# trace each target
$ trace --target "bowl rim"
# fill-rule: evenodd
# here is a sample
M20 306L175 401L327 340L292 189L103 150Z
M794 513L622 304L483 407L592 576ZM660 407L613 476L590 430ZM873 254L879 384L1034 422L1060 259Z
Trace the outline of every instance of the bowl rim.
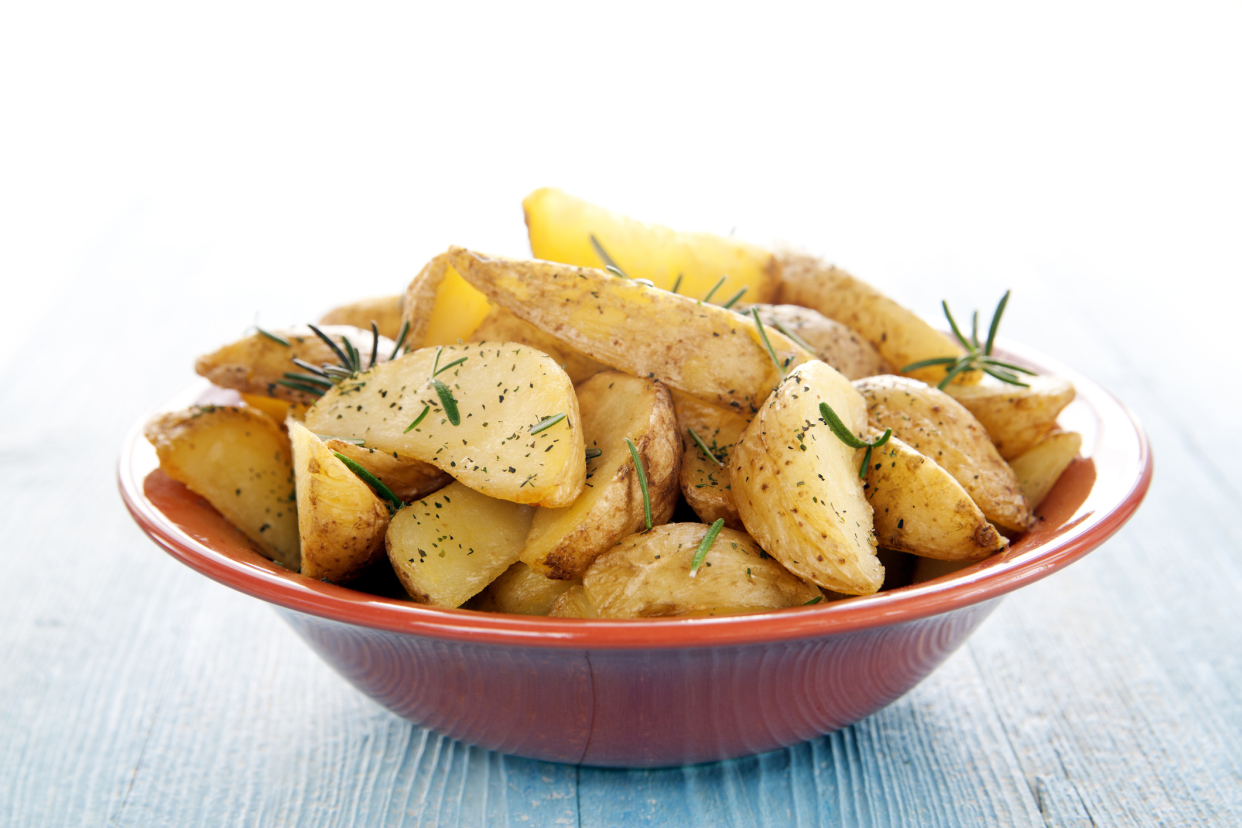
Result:
M1114 535L1137 509L1149 489L1154 465L1148 439L1137 417L1113 394L1085 376L1029 348L1006 340L997 340L1002 354L1041 373L1061 375L1073 382L1077 393L1074 404L1097 417L1097 442L1091 459L1104 454L1113 459L1103 470L1095 463L1096 478L1086 499L1049 540L1026 548L1023 544L951 575L885 592L799 609L720 617L636 619L562 619L436 608L372 595L224 555L186 532L149 500L144 491L144 479L156 466L153 453L143 435L143 426L155 414L184 407L215 386L199 378L141 418L125 436L118 462L118 483L122 499L138 526L173 558L217 582L280 607L342 623L435 639L559 649L677 649L759 644L832 635L917 620L991 600L1050 575L1086 555ZM1101 491L1100 477L1107 473L1108 491Z

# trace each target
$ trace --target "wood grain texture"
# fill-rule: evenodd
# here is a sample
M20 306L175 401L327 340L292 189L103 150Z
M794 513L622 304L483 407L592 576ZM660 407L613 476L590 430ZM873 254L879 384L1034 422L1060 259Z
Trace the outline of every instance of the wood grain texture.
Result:
M321 664L269 608L199 577L162 554L133 526L115 494L114 463L121 436L143 411L188 380L190 359L245 326L253 307L285 308L279 287L229 283L230 295L207 290L192 278L202 265L194 251L160 250L125 225L86 262L72 296L49 322L70 331L110 321L88 355L62 338L29 343L4 364L0 428L12 438L0 445L0 676L0 825L202 825L410 826L451 825L998 825L1242 825L1242 532L1235 514L1242 497L1242 445L1214 438L1188 400L1218 368L1208 360L1186 367L1133 324L1188 299L1135 292L1046 267L1021 270L1006 332L1055 355L1105 384L1137 410L1152 435L1157 471L1151 494L1133 522L1106 546L1064 572L1010 596L960 651L905 699L844 731L781 751L724 763L650 771L607 771L537 763L478 750L411 726L368 701ZM42 365L51 362L64 372L53 398ZM1110 314L1087 313L1106 296L1117 301ZM319 284L324 306L348 297ZM1079 296L1066 311L1060 294ZM141 365L113 372L102 365Z

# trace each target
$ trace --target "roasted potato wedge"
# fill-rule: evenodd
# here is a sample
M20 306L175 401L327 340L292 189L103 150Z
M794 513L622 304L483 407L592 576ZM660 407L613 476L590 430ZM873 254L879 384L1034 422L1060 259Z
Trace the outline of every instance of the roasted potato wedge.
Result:
M339 583L344 583L358 576L384 555L384 539L390 516L388 506L313 433L296 421L290 420L287 425L292 446L297 498L297 516L301 553L301 573L311 578Z
M330 451L338 452L360 464L387 486L399 498L406 503L422 498L449 484L453 478L433 465L416 459L401 456L334 438L327 438L324 443Z
M409 325L406 344L408 350L440 345L450 345L465 341L475 332L493 307L481 292L465 281L451 265L449 252L434 257L411 282L405 295L403 309L403 322Z
M1022 377L1029 387L1010 385L987 375L976 385L948 385L945 391L964 406L987 429L989 436L1004 460L1009 461L1026 452L1056 427L1056 417L1074 399L1075 389L1066 378L1046 375Z
M292 418L301 421L309 405L301 403L294 403L272 397L248 393L241 393L242 401L247 405L269 416L279 425L283 427L287 419Z
M535 572L519 559L465 605L470 610L541 616L548 615L555 601L567 590L580 582L550 579Z
M864 492L873 509L876 538L881 547L944 560L979 560L1005 548L1008 541L995 529L959 482L945 470L894 435L883 445L873 450L864 485ZM883 435L878 429L870 428L866 439L874 442ZM859 449L856 460L862 463L864 450Z
M533 507L491 498L454 481L447 487L398 511L391 519L386 537L389 560L410 597L417 602L445 608L459 607L494 580L517 561L533 516Z
M644 500L636 467L625 440L634 442L646 476L653 525L667 523L676 505L682 446L669 390L658 383L612 370L597 374L576 388L585 446L601 453L586 460L586 486L571 506L538 509L520 559L534 571L554 579L580 579L594 558L623 538L646 527Z
M576 396L566 373L545 354L530 347L508 343L487 343L421 349L339 383L306 412L305 423L313 432L363 440L368 447L433 464L475 490L504 500L556 507L570 505L583 490L585 478L584 448ZM460 425L454 425L434 383L441 382L455 399ZM560 413L566 416L550 425L544 421Z
M326 363L337 364L339 360L336 354L306 326L269 332L289 345L262 333L255 333L198 358L195 364L196 372L218 386L234 389L249 394L270 397L292 403L311 404L317 396L280 384L287 373L306 373L291 361L295 357L316 366ZM361 356L364 365L370 363L374 338L372 333L348 326L332 326L320 329L337 343L346 337ZM380 337L376 362L386 361L396 345L393 341Z
M911 447L934 461L958 481L990 521L1005 529L1023 531L1029 527L1032 518L1029 504L1022 494L1015 474L1000 456L984 428L967 409L943 391L912 378L892 376L881 376L857 380L853 384L867 400L867 416L878 429L892 428L894 434Z
M1060 477L1076 457L1082 446L1082 436L1075 432L1066 432L1058 429L1046 435L1023 454L1012 461L1011 466L1018 480L1020 488L1033 509L1041 504Z
M733 447L746 429L747 420L729 409L711 405L679 393L674 393L674 402L684 449L681 466L680 485L684 499L702 521L709 524L721 518L729 528L742 530L743 526L733 496L728 470L728 459ZM707 454L700 448L691 431L708 446Z
M680 276L679 293L701 300L723 275L729 277L712 297L719 305L744 287L749 301L766 302L775 293L779 268L772 253L736 239L704 233L689 233L629 219L553 188L544 188L531 193L523 202L533 257L569 265L603 269L606 265L590 242L592 234L630 279L648 279L657 287L670 291Z
M792 253L778 254L781 265L781 285L778 302L812 308L827 317L844 324L870 341L884 358L899 371L905 366L928 359L960 356L963 352L959 346L911 311L844 271L810 256ZM946 368L936 366L911 372L910 376L932 383L938 383L945 377ZM953 381L958 384L972 384L979 381L979 372L969 371L958 375Z
M371 323L375 322L380 335L394 341L399 337L403 321L404 295L397 295L363 299L332 309L321 317L320 325L346 325L369 331Z
M448 254L455 270L499 304L594 359L636 376L658 379L671 387L714 404L732 407L749 417L781 378L754 324L738 314L597 270L542 262L491 257L454 247ZM775 351L788 368L810 358L810 354L774 330L765 331Z
M162 471L205 499L252 542L262 554L296 573L300 569L299 532L290 441L280 427L266 415L247 407L196 406L190 409L160 416L145 424L144 435L155 446Z
M827 317L815 310L797 305L758 305L743 306L746 310L757 308L763 322L785 333L791 333L807 345L815 357L828 364L850 380L881 374L894 374L896 370L869 341L842 323Z
M705 524L665 524L645 533L630 536L595 560L582 581L592 606L601 618L633 618L696 615L721 615L800 606L822 596L818 589L788 571L768 556L750 536L724 527L715 539L695 577L689 574L697 549L709 529Z
M734 448L729 462L732 492L744 525L765 551L794 573L832 591L854 595L875 593L883 583L884 571L876 556L871 507L864 494L854 450L841 441L821 419L819 403L827 403L852 433L862 436L866 429L866 405L849 381L825 363L814 360L794 369L772 394Z

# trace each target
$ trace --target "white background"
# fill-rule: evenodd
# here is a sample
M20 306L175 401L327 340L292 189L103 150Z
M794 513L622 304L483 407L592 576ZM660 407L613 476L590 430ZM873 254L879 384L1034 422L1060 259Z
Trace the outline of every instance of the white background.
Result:
M67 296L63 286L96 258L113 255L118 292L141 286L154 268L181 274L187 301L219 301L222 320L213 341L174 343L188 354L232 338L259 313L269 324L302 321L356 296L399 292L425 260L452 243L510 255L527 252L519 200L534 187L551 184L637 217L767 242L778 238L821 253L880 286L900 281L908 302L932 318L942 296L961 308L989 307L1006 287L1015 288L1011 334L1029 336L1041 321L1022 318L1020 299L1044 267L1170 295L1164 324L1174 346L1229 348L1242 273L1242 5L1234 3L853 4L834 9L788 4L510 4L480 5L247 4L9 3L0 14L0 268L10 312L0 332L0 355ZM213 295L216 283L229 287L227 302Z

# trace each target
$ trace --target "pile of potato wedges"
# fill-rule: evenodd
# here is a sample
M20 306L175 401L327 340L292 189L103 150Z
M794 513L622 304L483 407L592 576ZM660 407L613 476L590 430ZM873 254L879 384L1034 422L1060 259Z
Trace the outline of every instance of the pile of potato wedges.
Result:
M197 373L242 395L239 406L200 406L154 418L145 428L164 472L207 500L268 558L303 576L345 584L370 584L381 571L414 601L438 607L568 617L629 618L734 614L780 609L874 593L927 573L997 555L1033 524L1036 509L1081 448L1080 436L1057 428L1057 417L1075 394L1068 380L1024 374L1021 386L969 369L946 380L946 366L903 367L964 354L961 345L870 285L810 256L766 250L731 238L680 232L623 217L550 188L523 202L534 259L511 259L452 246L421 269L402 294L337 307L314 326L255 332L197 360Z

